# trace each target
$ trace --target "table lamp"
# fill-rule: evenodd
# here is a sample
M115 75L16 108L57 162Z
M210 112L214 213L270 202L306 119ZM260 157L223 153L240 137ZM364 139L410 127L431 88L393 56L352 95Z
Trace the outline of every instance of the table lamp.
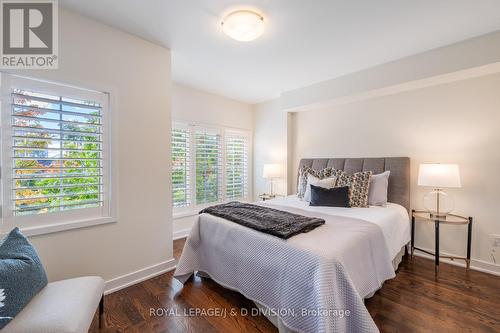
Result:
M452 211L454 207L454 201L447 193L443 191L443 188L460 188L461 184L459 170L459 166L456 164L420 164L418 175L418 186L434 187L434 190L428 193L424 198L424 206L429 212L432 217L444 219L448 213Z
M265 164L263 168L263 178L268 179L270 182L270 187L271 193L270 191L270 196L273 196L273 180L281 177L281 165L277 164Z

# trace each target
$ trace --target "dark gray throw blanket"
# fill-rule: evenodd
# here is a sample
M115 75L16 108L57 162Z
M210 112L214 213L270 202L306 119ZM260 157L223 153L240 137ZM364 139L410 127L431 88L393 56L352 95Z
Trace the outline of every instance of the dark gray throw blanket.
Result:
M300 233L306 233L325 223L325 219L304 216L262 206L237 202L229 202L229 203L212 206L204 209L199 214L206 213L220 217L250 228L285 239L289 238Z

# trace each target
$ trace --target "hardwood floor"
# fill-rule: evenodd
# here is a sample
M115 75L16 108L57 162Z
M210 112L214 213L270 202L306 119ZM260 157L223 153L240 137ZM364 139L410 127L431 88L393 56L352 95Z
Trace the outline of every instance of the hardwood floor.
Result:
M500 277L474 271L467 272L462 268L445 264L441 265L439 282L434 281L434 266L432 260L416 257L411 261L405 257L395 278L386 282L383 287L370 299L366 301L366 305L381 332L500 332ZM182 288L181 284L173 278L173 271L159 276L111 294L105 297L105 323L102 329L98 330L97 319L93 322L90 332L277 332L276 328L263 316L241 315L241 309L255 309L253 303L238 293L225 289L209 279L193 278ZM234 309L238 315L223 317L200 315L189 312L198 309ZM185 241L177 239L174 243L174 257L179 258ZM150 313L150 308L168 310L172 312L167 316L155 316ZM185 311L194 316L185 316Z

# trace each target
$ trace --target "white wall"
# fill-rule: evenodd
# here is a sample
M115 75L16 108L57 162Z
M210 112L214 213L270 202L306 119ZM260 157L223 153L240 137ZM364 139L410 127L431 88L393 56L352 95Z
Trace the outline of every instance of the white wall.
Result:
M170 96L171 90L170 51L62 8L59 9L59 70L19 71L19 74L98 90L111 92L112 103L111 108L116 117L113 127L115 132L116 158L112 163L117 171L112 176L118 187L118 222L110 224L32 237L32 241L37 249L46 268L50 281L84 275L101 275L106 281L113 280L107 288L115 288L122 284L172 267L174 263L172 256L172 236L170 162Z
M172 93L172 119L209 125L222 126L248 130L253 130L253 122L252 105L193 88L174 82Z
M416 180L419 162L459 163L461 170L462 188L447 191L455 197L456 213L474 216L474 222L472 248L473 266L500 271L492 265L490 234L500 234L498 207L500 200L500 175L498 171L500 164L500 80L500 73L479 78L397 94L349 104L304 112L295 113L292 120L293 142L293 169L297 170L299 158L316 157L360 157L409 156L412 161L412 208L422 208L422 198L428 189L417 187ZM466 246L466 227L444 227L441 236L441 249L445 252L464 255ZM418 224L416 244L425 248L433 249L433 226ZM295 176L288 180L295 183Z
M264 193L269 193L270 189L270 185L268 181L262 178L263 168L264 164L279 164L283 166L283 177L274 181L273 190L275 193L285 195L287 194L287 133L287 122L288 114L282 111L279 98L267 102L254 105L254 141L253 148L254 152L253 156L254 182L254 200L258 200L258 195Z
M174 83L172 93L172 119L178 121L207 125L229 127L229 128L253 131L253 118L252 105L213 94L192 88L178 83ZM174 238L178 238L186 236L190 229L197 215L190 214L187 216L174 216L173 231ZM249 195L252 196L252 182L250 182L250 190ZM248 172L252 175L252 167Z

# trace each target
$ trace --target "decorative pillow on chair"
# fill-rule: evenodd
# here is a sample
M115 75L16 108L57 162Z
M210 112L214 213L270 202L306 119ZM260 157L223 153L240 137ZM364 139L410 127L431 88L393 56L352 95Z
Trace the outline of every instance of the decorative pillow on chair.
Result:
M307 188L307 178L309 174L321 179L332 177L336 177L338 173L339 174L343 172L343 171L328 167L321 170L314 170L308 166L304 166L299 169L298 187L297 190L297 196L301 199L303 199Z
M45 271L37 254L34 248L18 228L14 228L0 243L0 329L7 325L31 300L41 289L47 285L47 279Z
M337 187L349 186L350 204L351 207L361 207L363 208L368 207L368 197L371 175L372 177L372 171L368 171L358 172L352 175L349 175L343 171L337 175Z

